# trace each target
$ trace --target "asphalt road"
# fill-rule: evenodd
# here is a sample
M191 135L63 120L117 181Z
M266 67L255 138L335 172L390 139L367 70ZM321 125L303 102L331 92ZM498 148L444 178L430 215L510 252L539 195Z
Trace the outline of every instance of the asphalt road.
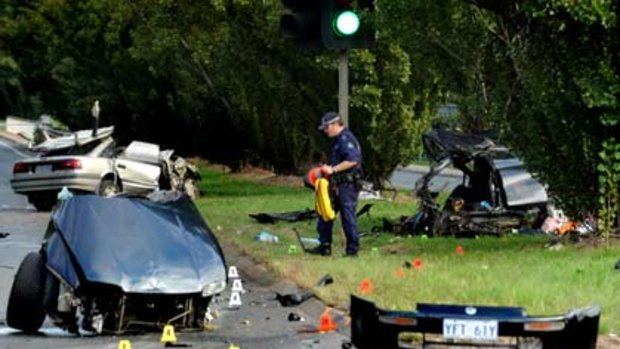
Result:
M179 344L186 344L194 348L229 348L233 347L262 349L283 348L292 349L311 348L340 348L349 338L349 328L343 325L335 332L321 334L316 332L321 312L325 311L325 306L315 298L294 307L282 307L275 299L275 292L286 293L298 291L297 287L284 281L274 280L269 273L246 258L238 255L235 250L224 246L225 255L229 266L237 268L245 292L240 297L242 305L237 308L229 307L232 283L212 304L212 310L218 316L214 319L212 328L201 332L185 333L175 333ZM25 197L13 194L9 181L13 161L29 154L0 138L0 232L9 234L0 239L0 349L114 348L118 348L121 340L129 340L132 349L161 348L161 333L154 333L126 336L74 336L62 331L46 320L39 334L27 335L6 326L6 307L14 275L21 261L26 254L39 248L42 236L49 219L49 213L38 212L26 202ZM291 313L298 315L305 321L288 321ZM209 222L212 227L217 222Z

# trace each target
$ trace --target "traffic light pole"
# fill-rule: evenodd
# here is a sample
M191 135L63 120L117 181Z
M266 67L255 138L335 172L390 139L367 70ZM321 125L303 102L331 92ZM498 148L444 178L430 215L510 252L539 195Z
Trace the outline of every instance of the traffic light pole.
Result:
M339 113L343 120L345 126L348 127L349 125L349 104L348 106L349 98L349 81L348 77L349 73L348 68L348 50L344 49L346 50L342 50L339 56L339 64L338 69L339 77L338 81L339 85L338 99L339 109Z

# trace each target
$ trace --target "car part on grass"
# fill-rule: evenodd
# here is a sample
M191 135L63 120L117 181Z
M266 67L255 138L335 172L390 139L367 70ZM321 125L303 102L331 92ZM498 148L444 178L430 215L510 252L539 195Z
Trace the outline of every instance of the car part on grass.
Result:
M301 236L299 232L296 228L293 228L293 232L294 231L300 245L302 249L305 253L312 253L313 248L308 247L306 244L306 240L307 238Z
M317 216L315 210L309 209L304 210L294 211L287 212L277 213L263 213L249 214L248 216L256 220L260 223L274 223L277 221L281 221L294 222L307 220L316 219Z
M529 348L546 349L595 349L597 340L600 315L600 309L598 305L572 310L564 315L544 316L529 316L523 308L513 307L436 304L418 304L415 311L386 310L377 308L373 302L351 295L351 342L359 349L395 349L404 347L398 338L402 334L422 334L422 347L429 345L480 347L503 347L519 349Z
M316 219L317 215L316 211L311 209L307 209L303 210L293 211L288 212L276 213L262 213L248 214L248 216L254 219L260 223L274 223L277 221L295 222ZM363 206L356 214L357 218L365 214L370 215L370 211L373 205L372 203L368 203Z
M276 300L278 300L282 306L286 307L298 305L306 301L314 296L314 293L311 291L301 291L296 293L290 293L286 294L276 293ZM323 287L333 283L333 279L330 274L326 274L317 282L317 287Z
M181 329L202 329L208 318L208 307L213 296L224 290L227 282L226 265L221 247L190 198L177 192L160 192L147 198L127 197L104 197L93 195L76 195L60 202L53 211L40 251L28 254L16 274L7 308L7 322L9 326L27 332L36 332L47 314L57 326L74 333L78 333L78 324L85 331L97 333L120 333L160 328L167 323Z
M522 162L513 156L506 147L496 144L492 136L488 134L467 134L438 128L434 128L422 136L425 153L432 161L429 172L415 183L414 194L420 201L420 209L407 223L411 234L442 235L474 235L487 234L498 235L510 230L526 227L539 229L548 213L547 208L548 199L545 188L526 170ZM429 190L431 180L448 166L452 166L463 172L463 182L453 189L442 208L436 203L437 195Z

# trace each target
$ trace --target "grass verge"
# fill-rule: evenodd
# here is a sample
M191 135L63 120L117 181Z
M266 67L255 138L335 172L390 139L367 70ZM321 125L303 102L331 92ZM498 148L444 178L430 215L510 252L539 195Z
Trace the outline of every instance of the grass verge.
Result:
M256 261L267 266L278 276L289 278L304 287L313 288L317 295L329 304L348 309L349 294L356 294L375 301L381 308L406 310L414 309L417 302L438 302L467 304L521 306L531 315L563 314L571 309L597 303L602 306L600 333L620 333L620 272L612 268L620 256L620 247L616 244L595 247L587 244L564 244L558 249L546 248L549 238L545 236L523 236L487 237L472 239L404 237L385 232L376 234L371 232L373 227L382 225L383 218L394 220L415 213L416 202L405 194L400 194L395 201L374 201L370 214L359 218L360 229L364 234L359 258L344 258L340 256L344 248L338 218L334 232L334 257L318 257L292 251L290 245L297 246L294 229L298 230L303 236L316 238L315 221L289 222L262 224L249 217L250 213L296 211L314 207L314 194L300 184L295 187L270 184L263 180L236 178L221 170L203 167L202 196L196 203L220 241L233 244ZM264 230L279 237L279 243L258 242L254 237ZM327 273L333 276L335 283L326 287L315 287L316 282ZM367 278L372 284L372 292L363 295L359 285ZM360 207L368 201L360 201Z

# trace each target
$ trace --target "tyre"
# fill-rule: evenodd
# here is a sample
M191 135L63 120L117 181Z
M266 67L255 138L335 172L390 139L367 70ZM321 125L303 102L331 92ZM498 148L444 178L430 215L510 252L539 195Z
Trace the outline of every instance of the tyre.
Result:
M11 289L7 307L6 318L8 326L30 333L37 332L41 326L45 318L45 311L43 302L46 276L45 263L43 256L37 252L30 252L24 259L19 267Z
M119 183L118 182L111 179L103 179L100 184L98 190L98 194L101 196L107 197L112 196L121 192L121 188Z

